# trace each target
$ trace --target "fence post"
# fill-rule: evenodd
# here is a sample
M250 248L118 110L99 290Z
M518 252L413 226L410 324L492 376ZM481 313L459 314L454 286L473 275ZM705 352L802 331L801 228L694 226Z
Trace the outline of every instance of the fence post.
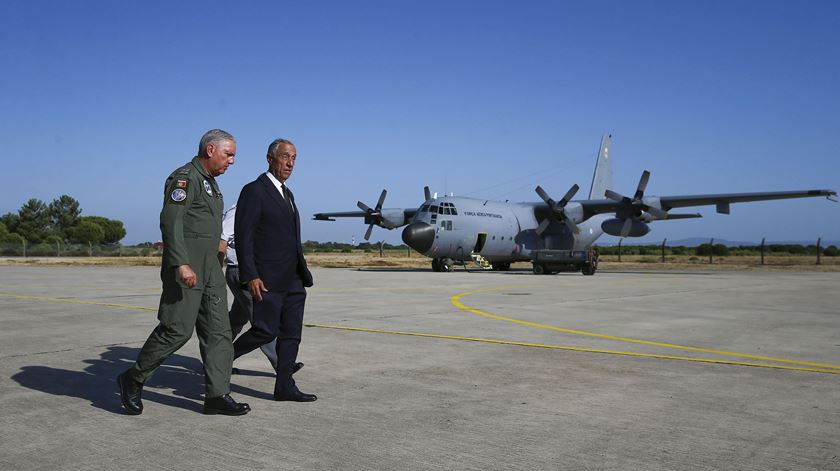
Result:
M623 239L619 239L618 248L618 262L621 262L621 251L622 243Z
M23 258L26 258L26 239L24 238L22 242L23 250Z
M664 263L665 263L665 247L667 239L666 237L663 241L661 248L661 262Z
M60 242L58 241L56 241L57 250L56 255L58 257L60 257Z
M765 238L762 238L761 245L760 245L761 265L765 265Z
M710 246L709 263L710 265L713 264L713 251L714 243L713 245L714 239L713 237L710 241Z
M820 265L821 263L821 248L820 246L821 242L821 238L818 238L817 243L817 256L816 265Z
M380 258L384 258L384 241L380 241L379 244L379 254Z
M91 241L87 242L89 243L89 257L92 257L92 245Z

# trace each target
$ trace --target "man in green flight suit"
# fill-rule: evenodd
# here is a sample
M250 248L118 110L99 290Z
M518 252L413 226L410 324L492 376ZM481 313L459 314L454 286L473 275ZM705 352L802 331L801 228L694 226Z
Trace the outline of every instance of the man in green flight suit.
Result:
M163 289L158 312L159 323L144 345L133 367L118 376L117 380L123 405L130 414L140 414L143 410L141 395L143 385L163 361L187 342L196 328L205 372L206 392L204 406L204 414L244 415L251 410L247 404L235 402L229 395L233 352L230 323L228 318L226 282L217 255L224 206L221 194L214 178L224 173L234 162L236 143L232 135L220 129L213 129L204 134L200 141L198 155L190 162L175 170L166 180L163 208L160 214L160 224L164 246L161 271Z

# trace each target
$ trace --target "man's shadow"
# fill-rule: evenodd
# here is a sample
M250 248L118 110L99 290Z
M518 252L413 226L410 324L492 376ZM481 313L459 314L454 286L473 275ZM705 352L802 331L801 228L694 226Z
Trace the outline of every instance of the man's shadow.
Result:
M119 346L109 346L97 359L84 361L89 365L81 371L68 370L39 365L25 366L10 378L22 386L54 395L76 397L90 401L92 406L115 413L126 413L122 407L115 377L132 366L139 352L138 348ZM145 402L152 402L185 409L200 413L203 409L204 389L204 368L199 359L176 354L172 354L156 371L154 375L145 384L142 397ZM273 395L248 388L230 385L235 392L263 399L271 399ZM171 394L160 393L154 389L173 389Z

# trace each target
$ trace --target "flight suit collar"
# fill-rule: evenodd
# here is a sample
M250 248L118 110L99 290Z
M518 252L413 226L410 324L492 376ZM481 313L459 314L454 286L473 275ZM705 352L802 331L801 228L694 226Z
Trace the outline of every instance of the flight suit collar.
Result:
M195 156L192 160L191 162L194 167L198 170L200 174L206 178L213 180L214 180L212 176L210 176L201 163L201 157L197 156Z

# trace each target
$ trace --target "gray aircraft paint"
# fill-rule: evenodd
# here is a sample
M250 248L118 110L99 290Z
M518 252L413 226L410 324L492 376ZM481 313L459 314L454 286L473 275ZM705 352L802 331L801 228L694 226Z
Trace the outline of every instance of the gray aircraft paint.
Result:
M613 190L612 153L611 135L603 134L588 199L569 201L552 209L546 201L514 203L455 196L433 197L426 188L427 199L418 209L380 208L386 194L384 189L375 209L358 202L363 211L316 213L315 220L332 220L336 217L365 217L365 223L390 229L408 225L403 232L403 240L420 253L434 259L472 260L474 252L493 264L533 260L538 251L587 251L606 230L614 236L621 227L633 235L649 231L647 224L653 221L702 217L698 214L669 214L670 209L694 206L715 205L718 213L730 214L730 203L824 196L836 202L837 193L832 190L781 191L754 193L704 194L685 196L644 196L649 174L646 170L633 197L626 197ZM409 243L407 235L422 235L423 243ZM537 234L541 222L545 227L544 233ZM433 207L437 210L434 214L428 210Z

